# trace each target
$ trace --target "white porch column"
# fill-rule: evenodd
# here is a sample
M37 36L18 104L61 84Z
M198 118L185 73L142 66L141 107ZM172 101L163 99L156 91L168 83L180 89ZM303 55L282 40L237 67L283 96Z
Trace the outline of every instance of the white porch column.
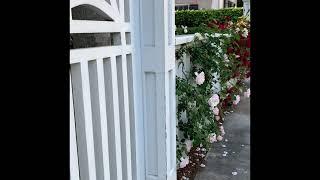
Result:
M250 17L250 0L242 0L243 2L243 7L244 15L248 15L249 19Z
M141 44L141 53L142 63L141 68L142 72L143 96L144 137L145 149L145 172L146 180L176 180L176 133L175 76L175 53L174 30L174 0L140 0L140 22Z

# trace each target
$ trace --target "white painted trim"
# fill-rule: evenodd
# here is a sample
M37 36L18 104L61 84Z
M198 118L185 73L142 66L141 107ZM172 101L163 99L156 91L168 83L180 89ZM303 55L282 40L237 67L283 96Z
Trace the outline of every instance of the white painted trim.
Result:
M70 50L70 64L78 63L79 62L91 60L99 58L103 58L110 57L110 55L115 56L121 55L123 53L127 54L131 53L132 49L131 45L127 45L129 46L114 46L98 47L92 48L74 49Z
M119 12L119 14L120 14L117 2L117 0L110 0L111 5L115 10Z
M191 42L191 40L192 42L194 38L194 34L190 34L192 35L176 35L175 38L175 45L179 45Z
M132 63L133 85L134 113L134 130L135 146L134 144L136 161L132 162L134 167L136 168L136 177L133 177L133 180L146 180L145 167L145 156L144 145L145 147L144 140L145 135L144 132L144 121L143 98L144 94L143 93L143 81L142 79L143 75L142 68L141 45L142 41L141 24L141 0L134 1L130 0L130 19L132 28L131 35L131 40L133 48L132 53Z
M119 9L122 22L123 21L124 21L125 16L124 7L124 0L119 0Z
M113 7L104 0L71 0L70 3L70 8L72 8L80 5L85 4L91 5L98 8L109 15L115 22L120 22L121 20L119 14L120 13L113 8Z
M120 23L109 21L97 21L77 20L73 20L71 21L70 22L70 33L91 33L110 32L119 32L123 30L124 31L130 31L130 24L128 23Z

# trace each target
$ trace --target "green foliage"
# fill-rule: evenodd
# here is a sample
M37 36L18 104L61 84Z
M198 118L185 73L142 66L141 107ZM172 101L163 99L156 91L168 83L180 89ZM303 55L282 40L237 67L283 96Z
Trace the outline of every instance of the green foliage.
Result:
M176 51L176 56L179 66L184 66L182 59L184 53L190 55L191 65L190 72L182 78L176 77L177 112L178 124L178 130L184 134L182 139L177 138L177 159L178 161L185 151L184 141L188 139L193 141L193 146L198 148L201 143L204 147L208 148L210 144L209 139L210 134L220 135L219 125L208 102L209 99L216 93L219 97L220 103L216 106L219 110L220 119L224 118L223 111L230 108L235 97L243 92L244 86L242 82L250 69L244 62L248 61L250 57L242 55L251 49L246 46L241 46L237 43L246 38L242 35L249 27L248 22L240 18L233 24L227 21L226 24L231 24L225 29L214 29L220 33L196 33L194 41L182 47ZM201 84L197 84L195 80L196 77L195 73L205 72L205 81ZM217 90L215 85L219 83L221 88ZM187 120L181 115L185 113Z
M224 8L226 9L210 10L186 10L176 11L175 16L175 23L178 29L181 25L186 26L189 28L187 29L194 27L200 27L204 25L206 25L211 21L215 19L220 21L224 21L226 16L230 16L233 22L237 21L238 17L242 16L243 14L243 8ZM200 32L202 31L197 31Z

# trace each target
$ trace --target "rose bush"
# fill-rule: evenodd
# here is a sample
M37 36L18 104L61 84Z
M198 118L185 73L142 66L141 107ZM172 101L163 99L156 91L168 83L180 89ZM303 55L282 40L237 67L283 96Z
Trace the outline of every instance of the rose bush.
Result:
M210 144L218 141L222 141L225 134L223 126L224 112L237 105L241 100L240 96L242 93L246 97L250 97L250 89L245 89L245 85L243 81L250 76L250 25L245 17L241 17L236 21L231 21L231 17L225 17L224 20L214 20L209 22L207 26L210 30L205 32L196 33L193 42L185 45L176 51L176 58L180 65L183 64L181 57L186 53L190 55L191 63L190 73L186 74L184 78L176 77L177 110L178 126L177 132L182 135L177 137L177 152L178 166L185 167L188 161L188 153L192 147L208 149Z

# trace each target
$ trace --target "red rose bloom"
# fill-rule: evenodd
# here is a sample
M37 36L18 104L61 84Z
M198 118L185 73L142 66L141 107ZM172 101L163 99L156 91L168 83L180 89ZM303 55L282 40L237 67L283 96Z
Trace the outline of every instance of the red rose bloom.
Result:
M250 38L247 40L246 47L249 48L251 47L251 40Z
M227 92L228 93L232 93L232 92L234 89L234 87L232 87L228 89Z
M241 55L240 49L237 49L236 51L236 55L242 56Z
M244 56L247 57L251 56L250 55L250 50L249 52L248 50L244 52Z
M228 54L233 53L233 48L231 47L230 46L227 50L227 52Z
M250 71L246 74L246 78L249 78L250 76Z
M223 30L226 29L226 25L224 24L220 24L219 27L219 29Z
M238 44L240 45L238 46L245 47L247 43L247 39L243 38L240 39Z
M250 65L250 61L249 61L245 59L243 62L243 65L249 67Z

